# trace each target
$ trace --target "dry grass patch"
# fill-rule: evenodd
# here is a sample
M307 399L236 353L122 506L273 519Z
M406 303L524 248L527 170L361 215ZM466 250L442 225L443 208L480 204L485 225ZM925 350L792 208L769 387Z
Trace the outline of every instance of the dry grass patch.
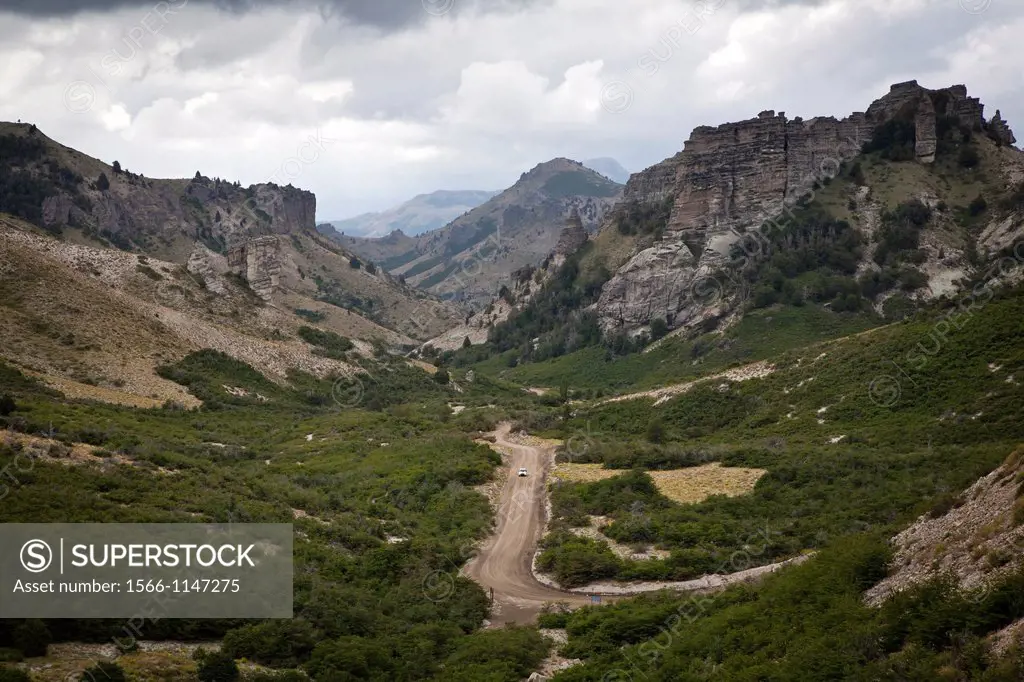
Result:
M732 467L723 467L718 462L700 466L666 471L647 471L660 493L669 499L681 504L692 504L700 502L714 495L737 496L751 492L759 479L765 474L767 470ZM592 483L608 479L622 474L623 470L605 469L602 464L566 464L557 464L552 478L572 483Z
M51 374L43 374L23 370L27 374L35 377L49 387L62 392L68 399L77 399L92 400L105 403L145 409L161 407L166 400L172 400L188 408L200 406L202 402L182 389L174 390L177 386L172 385L171 389L164 392L166 396L163 400L134 394L125 391L87 384Z
M578 464L572 463L557 464L552 474L552 479L573 483L592 483L607 479L622 474L623 470L604 469L602 464L598 463Z
M407 359L407 364L412 367L420 369L431 375L436 374L438 370L437 367L429 363L415 359Z
M691 504L700 502L714 495L737 496L752 492L758 480L768 471L760 469L733 467L723 467L716 462L696 467L664 471L649 471L648 473L662 495L680 504Z

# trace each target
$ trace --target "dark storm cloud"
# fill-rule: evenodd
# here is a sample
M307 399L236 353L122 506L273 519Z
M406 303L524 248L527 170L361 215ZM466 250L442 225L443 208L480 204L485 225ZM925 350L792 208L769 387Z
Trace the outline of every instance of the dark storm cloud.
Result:
M528 4L528 0L159 0L62 0L0 0L0 9L33 16L63 16L89 11L107 11L135 7L148 10L157 4L166 5L172 10L191 5L211 5L230 12L243 12L268 7L316 8L326 17L340 16L358 24L385 29L396 29L423 21L432 15L438 15L472 6L503 9Z
M432 14L440 14L473 6L489 9L512 9L518 6L540 3L546 0L160 0L172 8L195 4L213 5L228 11L241 12L268 6L316 7L326 16L342 16L356 23L386 29L396 29L425 20ZM62 16L88 11L105 11L134 7L150 9L158 0L0 0L0 9L20 14L39 16ZM711 6L736 1L741 9L755 9L790 4L817 5L826 0L695 0Z

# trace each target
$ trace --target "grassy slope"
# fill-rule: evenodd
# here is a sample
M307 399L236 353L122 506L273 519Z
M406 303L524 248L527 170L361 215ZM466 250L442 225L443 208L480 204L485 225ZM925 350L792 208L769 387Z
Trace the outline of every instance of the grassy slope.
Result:
M601 554L596 547L584 552L567 536L551 541L548 560L554 571L584 579L609 576L683 579L718 569L731 551L741 550L749 538L767 529L770 536L759 563L829 544L832 538L867 528L893 530L995 467L1024 437L1017 414L1022 390L1016 378L1024 369L1020 339L1024 332L1024 297L1018 294L981 306L936 344L942 324L929 316L835 343L790 351L772 358L779 370L767 378L734 384L722 393L717 386L705 385L654 408L651 400L636 400L595 407L580 406L566 433L591 446L568 454L577 461L603 461L619 468L688 466L715 459L729 465L765 468L768 472L749 497L715 498L693 506L672 505L641 488L595 492L609 483L564 487L555 494L555 515L577 524L581 512L611 516L616 521L607 533L619 542L657 545L674 553L667 561L602 565L597 574L579 574L579 563ZM654 421L661 425L660 447L645 442ZM989 362L1002 368L991 372Z
M477 371L529 386L558 386L565 378L571 389L619 393L631 388L643 389L696 378L735 365L768 358L788 349L857 333L878 325L880 321L866 315L836 314L818 306L808 305L800 308L786 307L752 312L723 334L712 333L693 340L669 339L648 352L613 358L603 347L591 347L547 362L524 364L509 370L505 356L497 356L475 366Z

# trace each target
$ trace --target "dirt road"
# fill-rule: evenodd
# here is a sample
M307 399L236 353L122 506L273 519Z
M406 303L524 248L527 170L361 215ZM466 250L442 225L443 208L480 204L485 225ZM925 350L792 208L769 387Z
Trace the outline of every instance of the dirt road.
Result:
M553 460L553 446L529 446L509 441L510 426L504 423L495 434L497 446L509 455L505 464L511 473L499 499L496 530L462 572L488 590L493 588L495 600L492 622L496 624L533 622L544 603L557 601L578 604L591 603L589 597L548 587L537 581L532 572L533 556L544 529L546 509L546 479ZM515 474L520 467L526 467L530 474L521 478Z
M527 445L510 440L510 424L501 424L496 432L493 447L504 454L509 476L499 498L495 531L461 572L477 582L486 590L493 589L494 599L491 620L492 627L509 623L526 624L534 622L546 602L564 602L574 607L594 603L591 594L600 595L600 603L606 603L639 593L668 589L684 592L713 592L741 582L750 582L785 566L809 559L808 555L723 575L717 574L681 582L602 583L567 591L540 583L532 572L533 556L544 531L547 511L546 481L554 462L554 445ZM527 468L529 475L521 478L515 474L521 466Z

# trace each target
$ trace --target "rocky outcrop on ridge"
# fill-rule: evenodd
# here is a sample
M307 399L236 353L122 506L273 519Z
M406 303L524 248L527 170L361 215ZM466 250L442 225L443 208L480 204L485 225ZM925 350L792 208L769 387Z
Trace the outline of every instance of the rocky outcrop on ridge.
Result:
M629 178L621 205L653 205L671 199L673 203L667 227L660 241L634 255L606 285L595 308L604 331L640 332L655 318L665 319L672 327L691 326L721 313L728 306L724 294L730 286L719 274L734 245L767 222L781 215L819 182L839 174L840 164L857 156L879 126L896 119L915 123L915 156L921 164L935 161L939 120L952 120L973 130L988 129L990 134L1008 143L1014 136L998 114L990 124L984 119L984 107L978 99L969 97L963 84L932 91L912 81L893 85L888 93L863 112L856 112L845 118L821 117L806 120L786 117L785 112L763 111L756 118L714 127L696 127L680 153ZM603 229L614 229L614 217Z

